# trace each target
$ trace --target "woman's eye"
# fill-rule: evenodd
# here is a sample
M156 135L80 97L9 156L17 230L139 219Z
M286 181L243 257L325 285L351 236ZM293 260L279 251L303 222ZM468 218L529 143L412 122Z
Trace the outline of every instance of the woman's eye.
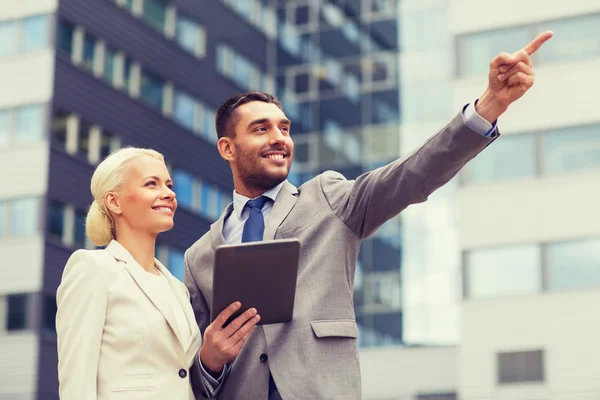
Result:
M147 182L145 186L156 186L156 182L152 181L148 182Z

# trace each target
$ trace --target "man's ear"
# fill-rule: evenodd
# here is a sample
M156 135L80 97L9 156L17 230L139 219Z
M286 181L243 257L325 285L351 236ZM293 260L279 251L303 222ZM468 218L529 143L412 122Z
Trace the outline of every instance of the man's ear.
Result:
M108 210L114 214L115 215L121 215L123 211L122 210L118 195L116 193L112 192L108 192L105 196L105 204Z
M222 158L230 163L234 159L235 151L235 147L232 139L228 137L221 137L217 144L218 150Z

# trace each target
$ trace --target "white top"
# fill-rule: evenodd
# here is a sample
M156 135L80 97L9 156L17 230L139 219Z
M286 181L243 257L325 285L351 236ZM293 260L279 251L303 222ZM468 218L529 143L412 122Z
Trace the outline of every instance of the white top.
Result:
M159 275L148 273L148 282L155 286L165 297L171 306L176 320L176 328L183 345L185 349L190 345L191 337L191 329L184 313L183 309L176 296L167 279L160 271L156 270Z

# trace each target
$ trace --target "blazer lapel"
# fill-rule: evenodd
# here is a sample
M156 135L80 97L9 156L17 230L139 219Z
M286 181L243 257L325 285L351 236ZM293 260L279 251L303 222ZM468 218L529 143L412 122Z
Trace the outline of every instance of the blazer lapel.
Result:
M230 203L222 214L220 218L211 225L210 230L210 234L212 245L214 249L220 245L225 243L225 240L223 236L223 230L224 222L229 216L233 210L233 203Z
M266 222L263 236L263 240L273 240L278 228L290 212L296 203L298 198L298 191L296 187L287 181L286 181L277 196L270 214Z
M197 335L194 330L198 330L197 326L189 298L186 295L185 289L182 283L174 277L172 275L168 269L162 265L159 261L155 259L155 264L157 267L166 278L171 288L172 289L179 304L182 309L189 327L191 336L190 335L191 340L187 343L184 343L182 339L182 333L178 329L174 329L177 337L186 353L189 348L193 348L194 343L199 339L199 330Z
M181 343L180 333L177 327L172 307L167 300L165 295L152 286L146 284L146 277L143 275L148 273L138 264L127 250L120 244L114 240L107 246L106 250L118 260L125 263L125 267L136 283L145 294L161 313L172 329ZM155 265L157 260L155 258Z

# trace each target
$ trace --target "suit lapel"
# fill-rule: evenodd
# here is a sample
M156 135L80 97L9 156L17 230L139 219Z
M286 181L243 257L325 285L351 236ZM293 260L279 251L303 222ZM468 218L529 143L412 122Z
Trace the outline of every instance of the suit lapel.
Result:
M273 240L278 228L288 215L296 203L298 198L298 191L296 187L287 181L286 181L276 198L273 207L265 225L265 230L263 236L263 240Z
M114 240L107 246L106 250L118 260L125 263L125 267L136 283L144 293L161 313L174 332L181 344L181 334L177 327L173 310L167 299L166 295L157 290L154 286L147 284L147 277L143 275L148 273L138 264L127 250L120 244ZM159 267L163 267L162 273L165 267L158 263ZM158 262L155 258L155 264Z
M223 236L223 230L224 222L229 216L233 210L233 203L230 203L223 213L220 218L211 225L210 230L210 235L213 248L216 249L220 245L225 243L225 240Z

